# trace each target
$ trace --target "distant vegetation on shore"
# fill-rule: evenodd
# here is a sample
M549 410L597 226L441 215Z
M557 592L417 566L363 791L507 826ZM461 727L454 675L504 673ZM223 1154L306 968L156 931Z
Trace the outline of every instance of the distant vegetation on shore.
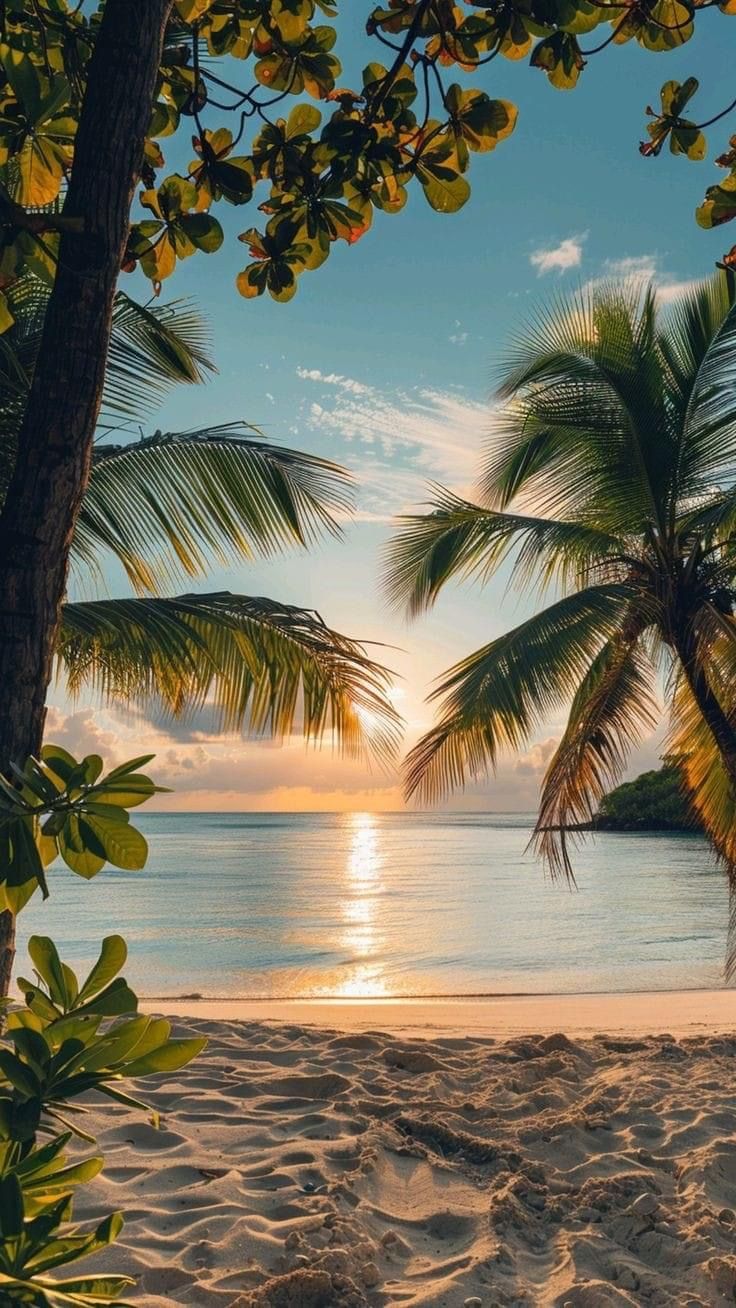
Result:
M684 792L679 768L670 762L659 769L644 772L633 780L619 786L602 798L599 810L591 825L598 830L654 830L671 831L699 829L699 823L693 814Z

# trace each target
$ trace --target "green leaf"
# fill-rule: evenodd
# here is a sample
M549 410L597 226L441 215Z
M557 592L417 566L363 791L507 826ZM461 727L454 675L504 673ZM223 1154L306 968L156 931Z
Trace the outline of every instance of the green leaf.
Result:
M52 1001L63 1010L68 1006L69 997L65 978L60 958L54 942L48 937L33 934L28 940L28 952L37 972L47 987Z
M144 837L136 828L122 822L114 823L104 818L87 814L84 823L94 834L106 859L116 867L133 871L141 870L145 865L149 848ZM83 821L80 818L80 829Z
M662 110L663 115L674 118L680 117L685 106L699 88L699 82L695 77L689 77L682 84L674 80L670 80L662 86L660 94Z
M516 124L518 112L515 106L506 100L493 100L485 92L465 89L454 83L448 90L446 100L456 128L470 149L479 152L487 152L494 149L499 141L510 135Z
M0 48L0 61L6 78L13 92L25 111L30 122L36 123L42 99L41 81L38 70L28 54L11 45L3 44Z
M17 1057L8 1049L0 1048L0 1074L23 1096L30 1099L38 1096L40 1089L39 1079L27 1063Z
M310 104L302 104L294 107L289 114L286 127L286 137L290 140L298 136L310 135L318 129L321 123L321 112Z
M433 164L422 159L416 170L416 175L423 188L426 199L434 210L441 213L454 213L460 210L468 200L470 193L470 187L466 179L451 167Z
M6 1240L20 1236L23 1230L24 1208L21 1187L17 1177L11 1174L0 1179L0 1235Z
M179 225L185 233L189 241L198 249L205 252L213 252L220 248L224 239L222 227L216 218L206 213L183 214L179 221Z
M128 1014L137 1010L138 1001L137 997L123 978L117 978L98 994L86 1002L76 1011L81 1015L101 1014L105 1016L114 1016Z
M79 992L79 1001L83 1002L90 998L108 985L113 978L117 976L125 964L128 953L126 942L120 935L110 935L103 940L99 957L81 988Z
M79 818L72 814L58 836L59 850L62 857L71 870L88 880L94 877L105 864L105 857L89 847L84 835L82 825ZM96 845L96 838L93 838Z
M166 1044L127 1064L125 1070L126 1076L135 1077L161 1072L178 1070L193 1060L205 1047L208 1041L204 1038L182 1038L169 1040Z
M690 159L698 161L704 159L707 153L707 143L705 135L693 125L683 124L672 129L670 140L670 149L673 154L683 154Z

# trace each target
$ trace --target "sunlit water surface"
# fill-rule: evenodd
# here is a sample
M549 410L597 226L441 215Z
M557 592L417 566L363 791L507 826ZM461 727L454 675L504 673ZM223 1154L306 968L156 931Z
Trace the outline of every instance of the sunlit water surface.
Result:
M532 821L527 815L469 814L135 814L150 842L149 863L141 874L106 870L88 884L62 867L51 869L51 900L32 903L21 917L20 957L30 931L54 934L67 961L80 965L93 960L95 943L111 930L124 933L130 945L128 979L148 996L376 996L627 990L721 985L728 897L723 879L699 836L605 834L587 842L576 857L577 891L546 884L538 862L526 850Z

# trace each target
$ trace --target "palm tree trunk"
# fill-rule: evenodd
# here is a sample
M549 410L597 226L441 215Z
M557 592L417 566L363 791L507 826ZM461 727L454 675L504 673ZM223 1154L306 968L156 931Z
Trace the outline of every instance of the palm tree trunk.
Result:
M0 769L40 749L60 608L67 581L69 547L89 474L94 432L100 405L110 335L113 300L129 226L129 212L140 169L145 135L150 122L164 31L173 0L107 0L91 61L64 215L82 220L82 231L65 228L60 241L57 275L49 303L27 408L19 435L18 454L0 521ZM0 995L8 992L14 952L14 921L9 913L0 913Z
M690 690L704 720L710 729L719 751L725 769L736 795L736 729L722 707L717 697L709 684L702 660L698 658L694 642L686 637L677 637L674 642L679 659Z

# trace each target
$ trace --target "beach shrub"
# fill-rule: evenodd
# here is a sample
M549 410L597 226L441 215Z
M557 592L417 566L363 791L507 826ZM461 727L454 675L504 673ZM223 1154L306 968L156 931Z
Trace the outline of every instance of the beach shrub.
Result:
M74 873L90 880L108 863L124 870L140 870L145 865L148 849L144 836L131 824L128 811L163 790L139 770L154 756L144 755L124 763L103 775L103 761L99 755L89 755L78 761L59 745L44 745L39 759L30 756L24 766L10 764L11 781L0 775L0 911L7 910L16 916L39 886L45 899L49 894L44 870L58 855Z
M172 1039L169 1021L138 1013L138 999L121 973L127 959L127 945L120 935L107 936L88 975L81 981L48 936L33 935L27 944L35 979L18 978L23 1004L9 1005L0 1044L0 1303L46 1308L123 1304L119 1296L134 1282L128 1277L107 1274L56 1279L49 1274L112 1244L123 1225L122 1213L109 1214L91 1230L70 1226L74 1191L99 1173L105 1160L99 1153L70 1162L65 1149L73 1135L94 1144L94 1138L78 1124L86 1110L77 1099L92 1089L126 1106L148 1112L155 1126L158 1116L122 1088L123 1080L181 1069L203 1049L204 1038ZM103 760L92 754L79 762L59 746L48 745L37 758L11 768L15 785L0 777L0 909L16 916L38 888L48 897L45 869L57 855L75 873L89 880L108 863L131 870L143 868L148 853L145 838L131 825L128 812L161 789L139 770L152 756L136 758L103 775ZM39 1145L40 1133L52 1138Z
M91 1089L128 1106L150 1111L144 1103L125 1094L118 1085L125 1078L135 1078L177 1070L191 1061L205 1046L204 1038L171 1038L171 1025L166 1019L139 1014L137 997L119 973L127 958L127 948L121 936L106 937L99 958L81 986L71 968L62 962L51 939L33 935L28 949L36 971L36 983L20 978L17 983L25 998L25 1006L10 1012L0 1054L0 1133L22 1142L34 1139L44 1116L85 1138L91 1139L74 1121L66 1121L62 1111L65 1105ZM75 1104L75 1116L85 1110Z
M119 1295L134 1283L130 1277L102 1275L57 1279L50 1278L48 1273L101 1250L114 1241L123 1225L123 1216L119 1211L106 1217L94 1229L83 1231L67 1225L71 1212L71 1199L65 1194L29 1208L26 1192L17 1175L9 1174L0 1179L0 1301L3 1305L22 1304L37 1308L67 1308L72 1305L89 1308L102 1304L116 1304L118 1308L126 1308Z

